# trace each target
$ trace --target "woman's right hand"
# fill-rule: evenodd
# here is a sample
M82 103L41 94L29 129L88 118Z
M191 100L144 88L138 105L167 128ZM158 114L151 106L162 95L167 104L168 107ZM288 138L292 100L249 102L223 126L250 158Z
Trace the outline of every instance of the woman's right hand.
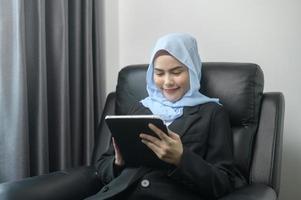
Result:
M112 141L115 153L115 165L119 166L123 166L124 165L124 161L123 159L119 148L115 141L115 140L112 136Z

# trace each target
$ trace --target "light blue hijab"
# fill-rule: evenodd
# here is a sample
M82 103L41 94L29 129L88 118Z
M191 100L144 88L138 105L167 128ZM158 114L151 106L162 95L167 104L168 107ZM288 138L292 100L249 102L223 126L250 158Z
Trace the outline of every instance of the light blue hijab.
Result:
M219 103L219 99L214 98L210 98L204 95L199 92L200 87L201 73L201 61L198 52L197 43L194 37L188 34L182 33L172 33L159 38L153 50L150 61L146 76L147 91L149 96L140 101L146 107L150 109L153 114L161 117L165 122L168 125L178 118L183 115L183 106L193 106L210 102L214 102ZM171 102L166 99L163 95L160 89L157 88L154 82L153 76L154 72L154 67L153 65L157 52L161 50L165 50L188 68L190 81L190 88L181 99L175 102Z

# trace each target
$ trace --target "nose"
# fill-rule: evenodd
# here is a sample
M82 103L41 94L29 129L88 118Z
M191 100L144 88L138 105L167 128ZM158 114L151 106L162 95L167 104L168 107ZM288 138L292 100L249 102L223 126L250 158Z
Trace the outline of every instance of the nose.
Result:
M164 78L164 85L167 86L172 86L174 83L173 77L171 75L167 74Z

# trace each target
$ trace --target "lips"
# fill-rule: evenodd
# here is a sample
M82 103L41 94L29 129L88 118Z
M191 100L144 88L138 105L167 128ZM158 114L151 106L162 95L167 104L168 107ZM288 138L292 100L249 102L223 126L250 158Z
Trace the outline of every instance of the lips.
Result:
M175 92L180 88L178 87L176 88L171 88L163 89L165 93L171 94Z

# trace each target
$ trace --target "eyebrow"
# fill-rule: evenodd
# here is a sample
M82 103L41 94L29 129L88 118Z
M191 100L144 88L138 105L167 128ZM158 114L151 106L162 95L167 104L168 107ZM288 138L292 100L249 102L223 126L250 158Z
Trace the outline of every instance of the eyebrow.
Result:
M173 68L168 70L168 71L172 71L180 69L185 69L185 67L183 66L177 66ZM159 71L165 71L165 70L155 67L154 66L154 70Z

